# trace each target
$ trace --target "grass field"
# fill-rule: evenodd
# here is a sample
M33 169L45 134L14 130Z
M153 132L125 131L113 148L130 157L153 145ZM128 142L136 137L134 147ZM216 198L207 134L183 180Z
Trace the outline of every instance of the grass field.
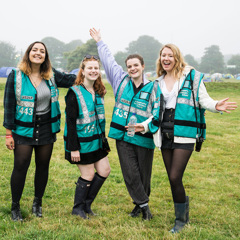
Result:
M99 214L87 221L71 215L76 181L79 175L78 167L70 165L64 158L63 137L63 130L58 134L58 140L55 144L50 166L49 180L43 200L43 219L36 218L30 213L34 194L33 180L35 164L33 160L29 169L21 202L21 207L24 219L22 223L11 221L10 209L11 205L10 178L13 166L13 153L5 148L5 128L0 128L1 181L0 198L0 239L7 239L88 239L140 240L151 239L191 239L213 240L240 239L240 227L239 223L240 205L240 167L239 163L240 155L240 114L239 109L229 114L215 114L207 112L206 116L207 124L207 138L200 153L194 152L187 167L184 177L184 183L187 193L190 197L190 223L180 234L172 235L169 231L174 223L174 209L169 185L166 173L159 150L155 150L152 179L152 190L149 203L153 216L151 221L142 221L140 217L133 219L127 215L134 208L124 183L116 151L114 140L108 139L112 150L109 156L111 167L111 173L92 206L93 210ZM221 99L229 96L232 101L236 101L240 106L240 83L207 83L208 93L215 99ZM108 132L114 100L110 85L106 84L108 92L105 98L107 128ZM64 126L64 97L66 90L60 89L60 101L62 113L62 130ZM0 85L0 98L3 99L4 89L4 80ZM3 107L1 103L0 108L0 119L3 123Z

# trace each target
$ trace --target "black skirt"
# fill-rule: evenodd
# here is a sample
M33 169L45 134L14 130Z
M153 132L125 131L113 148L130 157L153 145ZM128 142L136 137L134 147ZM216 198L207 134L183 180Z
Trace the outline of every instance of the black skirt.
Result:
M174 139L173 132L174 121L175 109L165 109L164 115L163 116L162 131L166 133L162 133L162 144L161 149L183 149L193 151L194 149L194 143L174 143ZM172 135L173 136L169 138L170 135ZM169 133L169 134L167 133L168 131ZM164 128L165 126L165 129L163 129Z
M80 153L80 159L82 159L78 162L72 162L71 159L71 152L69 152L65 151L65 159L69 161L72 164L76 164L85 165L94 163L100 160L108 155L108 152L105 151L101 149L99 149L97 150L92 152L86 153Z
M55 132L53 135L51 128L51 114L49 111L48 113L41 115L37 115L36 118L36 122L34 132L34 137L32 138L21 136L14 133L12 133L15 143L15 144L30 145L45 145L53 143L56 141L56 136Z

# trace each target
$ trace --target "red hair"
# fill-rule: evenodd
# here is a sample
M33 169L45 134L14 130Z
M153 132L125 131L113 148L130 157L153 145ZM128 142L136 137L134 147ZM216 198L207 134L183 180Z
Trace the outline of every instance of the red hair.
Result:
M84 80L83 70L84 70L86 64L85 63L89 61L97 61L99 64L99 68L100 66L100 62L93 57L92 57L88 59L85 58L81 63L79 68L81 69L79 71L77 77L75 81L75 85L79 85L83 84ZM99 75L99 76L95 81L93 86L94 90L95 91L102 97L104 96L105 92L105 87L102 81L101 74L100 72Z

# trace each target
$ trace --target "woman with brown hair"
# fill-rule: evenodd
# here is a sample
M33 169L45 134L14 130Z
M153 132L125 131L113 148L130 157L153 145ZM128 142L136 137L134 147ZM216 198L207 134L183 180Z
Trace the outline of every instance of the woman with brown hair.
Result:
M105 93L105 88L101 79L100 68L100 64L98 56L86 55L80 65L80 69L76 80L74 86L69 89L66 98L66 121L64 134L65 144L65 158L72 164L76 164L80 171L81 176L77 179L73 209L71 214L79 216L84 219L88 218L86 214L95 215L91 209L91 205L104 182L110 173L110 167L107 155L110 149L107 149L103 142L105 138L105 122L104 101L103 97Z
M11 178L12 206L11 208L12 218L15 221L23 221L19 201L20 201L25 183L26 176L31 160L33 148L35 152L35 159L36 167L34 184L35 188L35 196L32 209L33 214L38 217L42 217L42 199L48 180L49 164L52 152L54 142L56 141L56 135L60 130L60 120L61 116L58 98L58 87L70 87L75 80L76 76L72 74L64 74L53 69L51 65L47 49L44 43L38 41L29 45L18 68L10 73L6 82L4 100L4 121L3 125L6 129L6 145L8 149L14 151L14 166Z

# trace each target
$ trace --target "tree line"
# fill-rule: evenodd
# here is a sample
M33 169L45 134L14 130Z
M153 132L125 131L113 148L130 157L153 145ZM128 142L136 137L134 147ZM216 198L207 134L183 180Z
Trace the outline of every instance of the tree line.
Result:
M67 44L53 37L47 37L40 40L46 44L52 64L56 68L60 68L64 70L70 71L79 67L80 62L86 53L88 54L97 55L97 47L95 41L91 39L84 43L80 40L74 40ZM186 62L200 71L206 73L228 73L235 74L240 73L240 54L234 55L227 61L227 65L234 65L235 67L228 69L224 61L224 57L220 50L219 46L215 45L210 46L205 48L204 53L199 63L190 53L184 56ZM124 67L125 65L125 58L130 54L136 53L143 56L145 63L145 71L155 71L156 61L157 58L162 45L159 41L152 37L147 35L143 35L136 40L129 43L128 47L123 51L117 52L114 56L117 62ZM16 67L23 54L18 52L12 44L8 42L0 41L0 67Z

